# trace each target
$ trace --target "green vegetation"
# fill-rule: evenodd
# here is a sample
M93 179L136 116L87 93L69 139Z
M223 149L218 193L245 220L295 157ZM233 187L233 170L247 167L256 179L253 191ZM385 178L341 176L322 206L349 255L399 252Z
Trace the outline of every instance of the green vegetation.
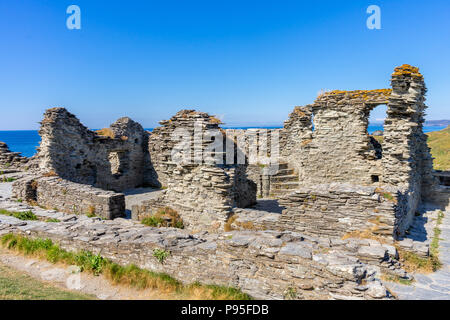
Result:
M49 218L45 221L48 222L53 223L57 223L61 221L58 219L53 218Z
M162 249L154 249L153 252L153 256L162 264L163 264L165 260L170 254L170 252Z
M427 133L428 137L428 144L431 149L431 153L434 158L433 162L434 166L434 169L439 170L450 170L450 125L448 127L440 131L438 131Z
M416 254L412 252L407 251L398 249L400 261L404 263L405 269L409 272L413 272L415 271L427 273L436 271L442 267L442 263L439 259L439 243L441 231L439 228L439 226L442 222L444 215L442 211L440 211L436 222L436 226L434 229L434 235L431 242L430 247L430 252L429 257L425 258L421 257Z
M392 193L384 191L384 190L378 187L378 188L375 189L375 192L379 194L384 198L389 201L396 203L397 203L397 199L392 195Z
M413 281L411 280L400 278L399 276L387 275L382 275L381 279L384 281L395 282L404 285L412 285Z
M444 213L441 211L439 211L436 223L436 227L434 229L434 235L430 245L430 255L433 256L438 257L439 253L439 243L441 232L440 228L439 230L439 225L441 225L444 217Z
M37 216L31 211L19 212L12 212L4 209L0 209L0 214L10 216L12 216L21 220L38 220Z
M12 182L16 180L17 180L17 179L10 177L6 178L8 177L2 177L1 179L0 177L0 182L6 183L7 182Z
M284 298L287 300L294 300L298 298L298 294L296 289L292 287L290 287L285 291L284 296Z
M10 234L0 237L0 244L5 248L27 255L31 255L48 261L52 263L63 263L69 265L75 265L79 266L82 272L86 271L96 275L103 275L114 284L126 285L138 289L152 289L157 290L167 298L181 299L226 300L250 300L251 297L237 289L215 285L204 285L196 282L196 283L185 285L168 275L163 273L158 273L143 269L133 265L122 266L100 256L87 251L73 252L69 252L61 248L49 239L32 239L20 235ZM161 263L170 253L164 250L155 249L154 255Z
M95 297L57 288L37 280L27 275L2 264L0 264L0 300L93 300Z
M160 208L156 214L147 216L142 219L141 223L148 226L155 227L172 227L182 229L184 229L184 223L177 211L169 207Z
M142 219L141 223L148 226L155 227L159 227L163 225L165 221L164 220L163 218L155 216L149 216Z
M444 170L442 171L450 170L450 125L448 127L442 130L427 133L428 139L428 145L431 149L431 153L434 159L433 164L435 170ZM384 141L384 136L371 136L375 139L382 145Z

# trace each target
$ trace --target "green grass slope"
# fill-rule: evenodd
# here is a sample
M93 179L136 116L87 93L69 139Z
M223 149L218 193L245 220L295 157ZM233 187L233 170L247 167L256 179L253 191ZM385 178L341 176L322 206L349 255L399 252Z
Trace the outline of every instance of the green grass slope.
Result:
M5 265L0 264L0 300L90 300L95 299L95 297L57 288L33 278L24 273L15 270Z
M428 144L431 149L431 151L433 158L434 169L439 170L450 170L450 125L448 127L440 131L438 131L427 133L428 137Z

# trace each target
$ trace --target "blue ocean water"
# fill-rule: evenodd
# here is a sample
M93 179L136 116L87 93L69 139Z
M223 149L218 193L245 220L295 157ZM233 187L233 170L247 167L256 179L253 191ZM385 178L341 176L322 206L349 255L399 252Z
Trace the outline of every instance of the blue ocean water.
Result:
M31 157L36 153L36 149L39 145L40 141L40 137L37 130L30 130L28 131L0 131L0 141L5 142L9 147L11 151L16 152L21 152L23 156ZM438 131L447 128L444 126L424 126L424 132ZM379 130L383 130L383 125L369 125L368 130L369 134L371 134L375 131ZM229 127L229 129L246 129L253 128L255 127ZM281 127L263 127L261 128L272 129L279 128ZM152 131L152 129L145 129L149 131Z

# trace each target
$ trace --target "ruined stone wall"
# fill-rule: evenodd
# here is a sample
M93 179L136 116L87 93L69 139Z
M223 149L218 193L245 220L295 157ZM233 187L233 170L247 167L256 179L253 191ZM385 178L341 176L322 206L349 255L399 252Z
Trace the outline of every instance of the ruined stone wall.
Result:
M401 194L397 188L383 188L371 186L364 186L341 183L331 183L298 188L294 193L280 199L280 205L286 208L274 226L267 226L277 229L297 231L305 234L317 236L340 237L348 235L352 232L363 232L367 235L381 236L391 238L397 231L401 222L397 217L404 217L406 209L404 205L405 196Z
M28 163L28 158L26 157L21 156L21 153L17 152L11 152L8 147L6 143L2 142L0 142L0 169L19 169Z
M37 157L40 169L44 172L54 172L62 178L74 182L91 185L100 188L109 190L120 191L146 185L155 185L156 182L148 151L148 133L143 130L142 126L128 118L121 118L101 135L84 127L76 117L63 108L54 108L46 111L39 132L42 139Z
M237 152L235 162L244 160L246 163L246 174L248 178L256 184L258 197L266 197L270 194L271 176L275 175L278 171L278 164L283 161L280 157L280 153L282 149L281 142L281 129L252 129L247 130L237 129L226 129L227 140L235 142ZM272 150L272 145L275 141L278 145ZM275 154L271 154L274 150Z
M328 182L344 182L367 185L374 183L382 175L381 162L378 158L373 144L367 132L369 112L378 105L387 103L391 90L384 90L360 91L334 91L326 93L320 96L311 107L314 117L314 129L311 140L304 142L301 151L297 158L297 168L299 169L300 183L307 184L318 184Z
M403 233L410 225L422 196L434 192L437 182L433 176L432 159L426 141L426 137L422 130L424 119L426 89L423 78L418 68L404 65L395 69L391 82L393 91L389 99L384 135L382 164L383 162L383 183L396 186L403 189L408 196L407 201L407 214L403 216L400 225L399 232Z
M256 185L246 177L246 164L226 164L225 150L227 143L234 143L226 138L225 133L219 126L219 121L205 113L197 112L193 110L182 110L169 120L160 122L162 126L154 129L150 137L149 148L151 156L159 181L166 189L162 202L178 211L186 225L191 229L210 229L217 230L225 223L230 214L233 207L246 207L256 202ZM218 150L212 149L212 141L222 141ZM139 212L143 212L147 206L145 202ZM208 132L212 133L215 138L207 136ZM220 161L214 163L212 157Z
M36 205L72 214L83 214L94 215L106 219L112 219L125 216L125 198L123 194L107 191L82 184L75 183L55 177L43 177L37 178L31 177L15 181L13 185L13 197L16 199L21 199Z
M295 233L267 232L232 232L220 235L198 236L182 231L168 228L160 229L146 227L140 224L113 222L107 224L103 221L94 222L84 221L79 223L71 222L69 230L66 223L44 224L32 221L27 226L28 234L34 237L51 239L67 250L72 251L87 250L123 265L134 264L144 269L166 273L185 283L199 282L209 284L217 284L235 287L257 299L347 299L351 298L382 299L387 297L386 289L379 280L376 269L361 262L352 255L325 249L319 244L317 239L307 238ZM1 218L0 225L0 235L10 232L21 233L10 217ZM156 248L171 253L161 264L155 257L153 253ZM387 256L385 248L380 255L382 259Z
M289 116L288 120L285 121L283 129L281 130L280 141L281 156L288 162L295 165L297 162L298 157L302 152L303 147L311 142L313 129L312 122L312 105L301 107L295 107L293 111Z

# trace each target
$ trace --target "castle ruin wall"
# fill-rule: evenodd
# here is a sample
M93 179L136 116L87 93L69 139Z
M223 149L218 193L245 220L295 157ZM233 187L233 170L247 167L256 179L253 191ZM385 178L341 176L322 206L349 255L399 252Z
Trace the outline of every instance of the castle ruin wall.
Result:
M46 111L39 132L42 138L38 153L36 157L42 172L53 172L62 178L70 181L89 185L108 190L121 191L147 185L155 185L156 182L148 152L148 133L143 130L142 126L128 118L121 118L108 129L110 136L103 136L86 128L76 117L63 108L54 108Z
M49 209L76 215L85 214L100 217L106 219L112 219L125 216L125 198L123 194L107 191L87 185L75 183L55 177L29 177L13 182L13 197Z

